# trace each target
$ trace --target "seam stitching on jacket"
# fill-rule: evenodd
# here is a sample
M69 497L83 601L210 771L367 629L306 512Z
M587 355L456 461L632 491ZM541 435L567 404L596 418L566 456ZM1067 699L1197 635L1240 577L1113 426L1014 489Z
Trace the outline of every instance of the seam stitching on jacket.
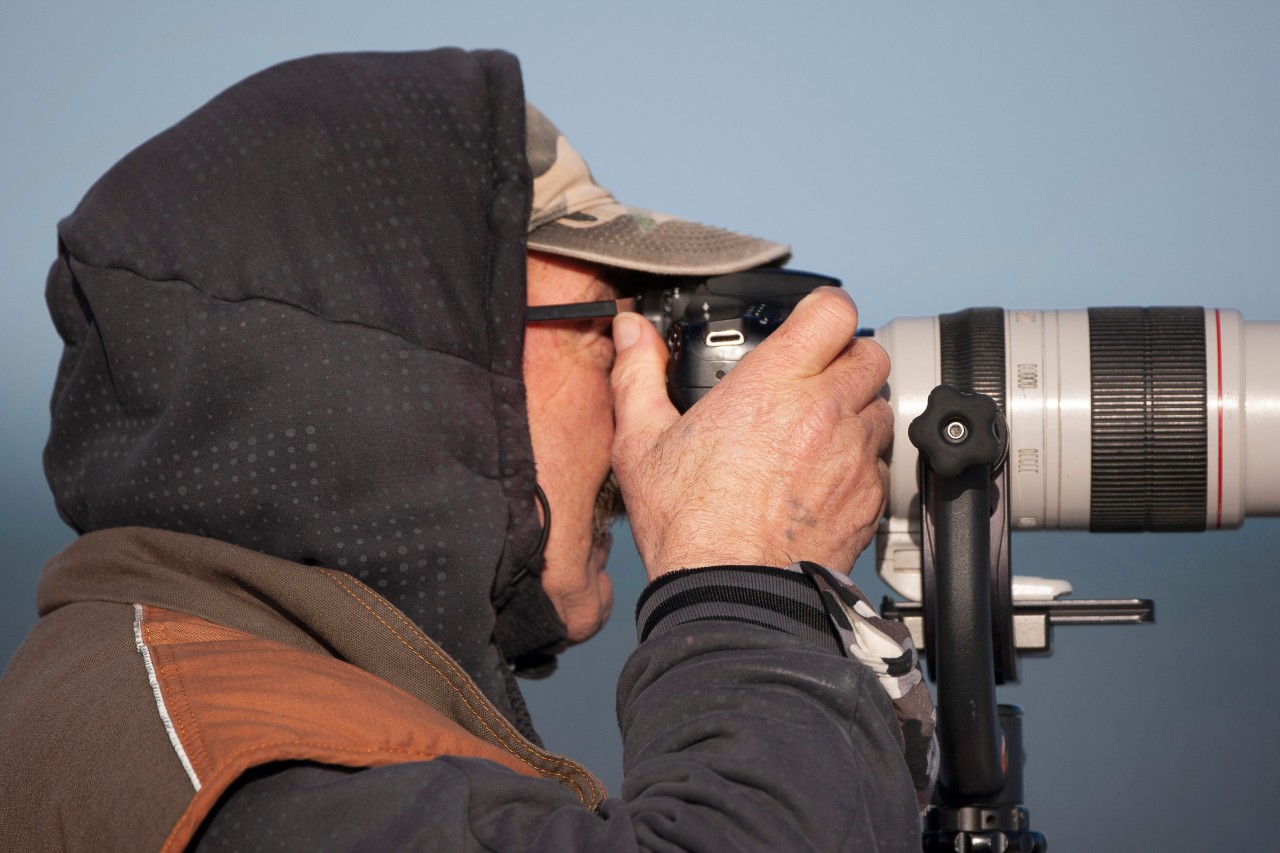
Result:
M570 776L564 776L548 771L551 775L569 782L580 795L591 795L596 804L606 796L604 789L586 769L567 759L528 744L520 733L499 713L495 712L497 721L511 737L516 738L516 745L535 759L561 767ZM468 675L449 657L444 662L476 699L480 708L491 708L487 699L481 694ZM415 624L409 621L399 610L392 608L391 615L404 627L411 636L415 635L427 644L431 642ZM589 790L582 788L580 782L572 779L574 771L582 771L589 785ZM423 657L398 634L395 635L416 655ZM366 591L376 597L376 593L366 587ZM456 691L457 687L450 681L450 686ZM479 713L472 707L473 713Z
M198 764L206 770L212 765L197 718L191 711L182 670L173 648L179 643L171 636L168 622L160 621L158 615L156 620L149 621L143 628L144 635L149 640L153 653L152 658L156 665L157 678L167 669L170 676L169 685L172 689L166 704L193 768ZM144 605L144 610L155 613L174 613L151 605Z
M463 356L424 346L420 343L408 339L393 330L360 321L330 317L293 302L262 295L254 295L232 298L212 292L181 276L151 277L126 265L113 265L88 262L68 252L68 257L87 268L111 272L127 273L152 284L181 284L216 302L227 304L238 304L250 302L264 302L296 310L324 322L356 327L388 335L407 346L413 347L419 350L459 361L485 373L492 373L491 366L483 366Z
M142 628L144 609L142 604L134 603L135 616L133 628L136 648L142 656L156 706L171 744L195 791L201 791L201 782L188 756L166 706L156 670L149 650L143 637Z
M581 800L589 796L596 803L602 798L602 792L598 790L598 784L591 785L591 790L585 789L570 771L576 769L565 759L546 753L541 754L522 744L516 743L522 748L518 751L490 726L490 722L473 703L473 699L483 700L474 685L463 683L475 696L469 697L445 676L439 665L426 657L411 644L391 625L365 601L364 601L338 577L326 569L321 571L328 576L349 595L358 602L406 648L439 675L446 678L446 683L458 695L475 718L510 754L530 765L540 772L558 779L573 788ZM497 721L508 735L520 736L500 714ZM549 767L539 767L530 757L558 766L568 772L557 772ZM455 668L455 674L466 675ZM403 616L397 620L404 622Z
M514 756L528 762L527 758L521 754L490 726L490 722L482 712L483 703L478 709L472 700L483 700L479 695L468 696L448 679L438 663L429 659L409 643L405 638L365 601L363 600L340 579L326 571L325 573L349 595L357 601L405 647L442 677L446 678L446 683L463 701L476 720L494 737L503 748ZM505 721L499 718L499 725L509 734L516 734ZM453 675L466 675L454 668ZM472 687L464 682L464 687Z

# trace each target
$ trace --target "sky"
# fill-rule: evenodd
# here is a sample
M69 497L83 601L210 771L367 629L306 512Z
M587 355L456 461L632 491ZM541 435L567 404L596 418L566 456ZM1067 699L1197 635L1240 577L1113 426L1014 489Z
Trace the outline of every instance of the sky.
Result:
M57 518L39 465L59 345L43 305L43 279L56 250L55 224L113 162L232 83L280 60L326 51L502 47L522 57L527 95L568 135L601 182L625 201L791 243L794 266L843 278L867 326L981 305L1062 309L1101 305L1203 305L1236 308L1249 320L1280 321L1280 6L1270 3L1096 2L947 4L711 2L369 2L51 3L7 5L0 37L0 359L0 547L0 661L6 660L34 620L34 584L41 563L73 537ZM1261 848L1273 838L1264 820L1278 796L1280 627L1272 607L1280 592L1280 519L1252 518L1238 531L1204 534L1019 533L1012 542L1015 572L1069 579L1080 598L1149 596L1157 602L1154 626L1058 629L1052 657L1023 660L1021 684L999 692L1026 711L1026 805L1055 850ZM619 592L613 619L600 637L565 654L558 675L527 687L534 719L551 747L588 763L616 793L623 778L612 688L635 639L631 612L644 576L624 529L608 568ZM875 601L886 592L867 554L853 576ZM1247 476L1280 486L1280 471L1246 463ZM1275 371L1279 354L1246 370Z

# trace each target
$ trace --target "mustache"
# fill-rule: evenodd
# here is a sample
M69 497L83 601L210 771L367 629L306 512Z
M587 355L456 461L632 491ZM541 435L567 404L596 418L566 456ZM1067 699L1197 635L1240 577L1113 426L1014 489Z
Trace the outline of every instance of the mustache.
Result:
M608 532L613 522L627 514L618 480L614 472L612 470L596 495L593 517L593 539L598 539Z

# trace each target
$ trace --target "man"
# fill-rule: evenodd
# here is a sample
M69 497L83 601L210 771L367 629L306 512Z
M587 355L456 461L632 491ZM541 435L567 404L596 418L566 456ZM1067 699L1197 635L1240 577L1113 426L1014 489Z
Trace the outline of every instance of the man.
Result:
M45 466L61 513L83 536L44 568L39 595L41 618L0 684L0 748L7 758L0 828L15 847L231 849L277 843L286 847L553 849L917 847L916 796L928 788L929 713L911 649L896 646L836 572L847 573L883 511L889 416L878 394L888 367L878 346L853 339L857 311L840 291L819 291L698 406L681 418L665 397L665 346L639 316L525 326L525 306L619 297L610 269L705 276L782 260L787 247L621 206L599 188L555 127L525 104L515 61L505 54L445 52L320 56L278 66L238 84L116 164L63 223L47 300L66 347L56 383ZM618 687L628 777L613 799L583 767L541 750L512 673L547 673L557 650L594 634L612 603L604 565L614 469L651 584L639 605L641 643Z

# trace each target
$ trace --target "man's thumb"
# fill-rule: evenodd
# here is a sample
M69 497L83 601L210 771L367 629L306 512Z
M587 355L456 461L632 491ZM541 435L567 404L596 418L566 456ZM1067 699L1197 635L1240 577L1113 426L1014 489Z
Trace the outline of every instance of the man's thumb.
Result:
M632 433L645 430L663 430L678 418L679 414L668 398L665 375L668 352L655 328L639 314L624 311L615 316L612 330L616 356L612 376L617 437L621 439Z

